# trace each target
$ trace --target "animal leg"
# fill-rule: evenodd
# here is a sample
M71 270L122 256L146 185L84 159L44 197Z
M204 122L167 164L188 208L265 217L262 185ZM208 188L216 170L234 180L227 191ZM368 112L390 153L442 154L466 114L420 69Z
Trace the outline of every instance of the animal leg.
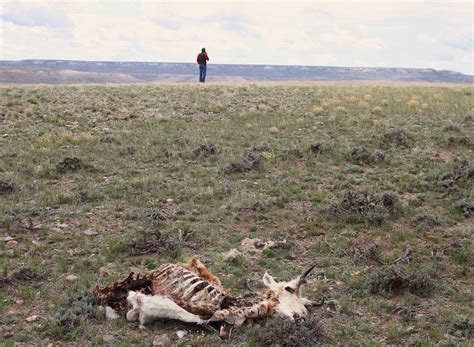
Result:
M320 307L323 305L324 305L324 299L318 302L319 301L314 301L307 298L302 297L301 300L302 302L305 306Z

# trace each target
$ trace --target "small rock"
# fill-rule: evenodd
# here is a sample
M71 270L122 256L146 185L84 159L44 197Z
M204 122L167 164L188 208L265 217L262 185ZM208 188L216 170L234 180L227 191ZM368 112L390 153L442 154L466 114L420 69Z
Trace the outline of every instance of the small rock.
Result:
M39 316L37 315L33 315L28 317L24 320L27 322L34 322L38 320Z
M8 241L6 244L7 248L12 248L18 245L18 241L14 240L10 240L12 241Z
M109 334L105 335L103 335L103 339L102 337L104 343L112 343L114 339L114 336Z
M67 281L72 282L76 281L78 278L78 276L74 275L70 274L72 275L68 275L66 278Z
M224 260L229 261L231 261L242 255L242 253L236 249L235 248L225 253L223 253Z
M174 199L167 199L166 202L169 203L174 202Z
M176 334L178 337L178 339L180 339L187 335L187 331L182 330L178 330L176 333Z
M154 337L152 344L154 346L164 346L168 340L167 334L161 334L163 335L158 335Z
M114 309L109 306L106 306L105 310L106 318L111 320L119 318L119 316Z
M98 233L92 229L87 229L84 231L84 235L90 236L94 236L99 234Z
M8 242L14 240L14 238L10 236L6 236L1 239L5 242Z
M6 138L10 135L6 133L1 136L4 138Z

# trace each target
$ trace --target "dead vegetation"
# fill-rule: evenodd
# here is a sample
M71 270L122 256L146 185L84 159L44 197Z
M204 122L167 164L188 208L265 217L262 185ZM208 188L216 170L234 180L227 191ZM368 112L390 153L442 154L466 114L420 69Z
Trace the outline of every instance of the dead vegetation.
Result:
M367 286L371 293L385 295L399 295L405 291L408 291L413 294L423 297L430 296L435 288L432 280L433 276L432 275L422 271L409 271L403 266L396 264L383 268L372 273L367 280Z
M380 162L385 160L385 153L382 151L376 151L372 154L366 147L356 147L351 150L347 155L348 159L353 162L357 164L370 164Z
M403 129L395 129L390 131L383 134L381 138L382 143L389 145L394 145L398 147L403 147L408 148L413 146L415 141L414 136Z
M251 150L247 150L241 160L237 162L233 161L224 168L224 173L228 174L235 173L242 173L257 169L260 167L263 159L262 156L263 149L257 148L252 148Z
M5 194L12 193L14 190L14 186L13 182L6 180L0 180L0 195Z
M200 144L195 150L194 148L193 154L194 158L202 157L206 157L217 154L217 147L213 144Z
M327 211L338 221L342 218L345 222L352 223L367 223L377 225L382 225L387 221L396 217L401 210L401 204L398 195L392 192L388 192L380 194L375 194L364 191L355 191L349 190L344 193L343 199L340 202L332 204Z
M270 322L257 334L256 343L259 346L305 347L320 344L325 341L325 334L323 325L320 318L317 314L312 314L305 318L296 318L294 321L282 319L274 319Z
M9 278L13 281L37 281L41 279L43 277L38 272L33 269L29 267L22 267L14 272Z
M90 165L85 164L80 158L74 157L66 157L60 161L56 164L56 170L58 173L62 173L75 172L79 170L90 170L94 168Z

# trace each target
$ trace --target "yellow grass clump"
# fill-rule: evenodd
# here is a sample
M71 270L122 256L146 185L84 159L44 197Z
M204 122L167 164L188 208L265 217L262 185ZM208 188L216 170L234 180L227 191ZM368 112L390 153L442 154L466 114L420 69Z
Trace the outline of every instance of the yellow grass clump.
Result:
M323 113L324 109L323 107L319 106L315 106L312 110L313 114L317 115L321 115Z
M347 111L347 109L346 108L342 106L338 106L337 108L336 106L336 111L339 113L346 113Z
M407 102L407 106L411 109L415 109L419 104L418 100L412 99Z
M363 98L364 100L368 102L372 101L373 98L372 95L368 94L365 94Z
M388 106L389 104L389 100L385 99L384 98L381 102L383 106Z
M280 129L279 131L279 128L275 127L271 127L270 126L269 131L271 134L275 134L279 133Z
M373 108L372 111L373 114L381 114L382 112L382 108L378 106L377 106Z

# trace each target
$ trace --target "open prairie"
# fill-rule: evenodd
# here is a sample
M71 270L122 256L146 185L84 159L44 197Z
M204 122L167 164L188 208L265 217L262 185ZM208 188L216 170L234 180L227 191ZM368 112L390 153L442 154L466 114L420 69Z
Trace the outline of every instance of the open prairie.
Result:
M155 337L166 333L165 342L170 345L339 345L468 345L474 335L473 307L474 121L474 87L467 85L416 85L337 83L315 84L289 84L205 85L38 86L0 87L0 342L9 345L19 341L34 344L60 341L79 344L151 345ZM132 271L145 273L164 263L185 261L197 255L233 294L251 297L263 290L261 279L266 270L279 280L291 279L312 262L319 264L304 290L310 299L325 300L324 306L312 308L307 322L284 323L272 318L256 321L233 332L229 340L220 340L218 332L174 321L156 322L143 330L121 318L109 321L94 302L90 289L124 278ZM227 261L223 254L234 248L241 253ZM256 248L248 247L249 239L261 239ZM177 330L185 330L187 335L178 340Z

